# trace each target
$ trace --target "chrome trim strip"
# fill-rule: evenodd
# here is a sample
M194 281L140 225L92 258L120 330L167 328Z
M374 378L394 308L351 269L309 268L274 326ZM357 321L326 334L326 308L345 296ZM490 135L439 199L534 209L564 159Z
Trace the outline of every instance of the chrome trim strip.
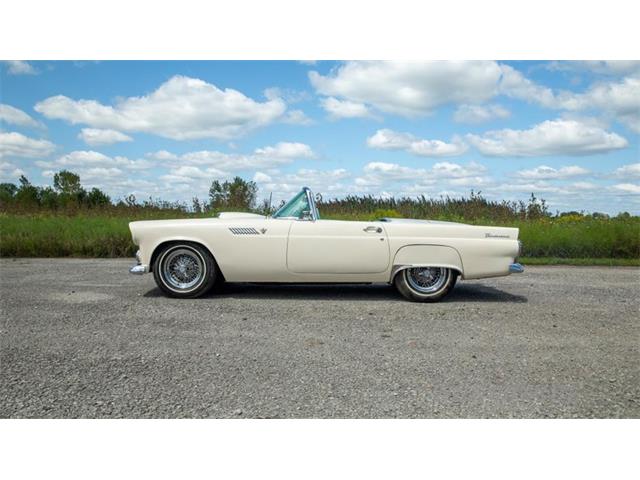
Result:
M426 267L437 268L447 268L457 272L462 276L463 272L456 267L451 265L443 264L428 265L426 264L401 264L392 266L391 274L390 278L392 282L396 275L396 274L403 270L410 268L422 268Z
M524 268L521 264L517 263L513 263L509 265L509 272L512 273L520 273L524 272Z
M149 267L148 265L136 264L129 269L130 274L141 275L149 272Z

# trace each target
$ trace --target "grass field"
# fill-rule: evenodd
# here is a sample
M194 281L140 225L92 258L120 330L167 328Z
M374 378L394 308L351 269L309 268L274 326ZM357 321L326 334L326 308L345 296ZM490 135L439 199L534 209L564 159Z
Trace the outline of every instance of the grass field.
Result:
M141 210L126 216L90 212L72 215L56 215L49 213L25 214L0 213L0 257L132 257L136 249L131 240L127 222L140 219L188 217L212 215L169 211L147 211ZM640 265L640 217L596 218L585 216L566 216L526 220L501 221L486 219L477 219L466 223L511 226L520 228L520 238L524 245L524 262L532 264L609 265ZM380 217L379 212L365 214L329 215L328 218L369 220ZM440 218L463 221L462 219Z

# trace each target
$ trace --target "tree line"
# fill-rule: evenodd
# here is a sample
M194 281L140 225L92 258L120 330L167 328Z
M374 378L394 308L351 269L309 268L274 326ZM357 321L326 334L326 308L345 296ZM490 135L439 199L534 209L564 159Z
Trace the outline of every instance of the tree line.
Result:
M103 208L111 206L122 207L141 207L189 211L188 204L177 202L168 202L151 198L139 202L133 194L115 201L105 192L95 187L88 189L82 186L80 176L76 173L66 170L61 170L53 175L53 186L43 186L33 185L25 175L21 175L17 185L13 183L0 183L0 209L5 210L9 209L30 210L40 209L51 210L66 210ZM255 210L257 201L257 186L255 182L243 180L240 176L228 181L213 180L209 190L209 197L205 201L193 196L191 210L195 212L218 211L228 209ZM260 209L267 208L267 203L263 202Z

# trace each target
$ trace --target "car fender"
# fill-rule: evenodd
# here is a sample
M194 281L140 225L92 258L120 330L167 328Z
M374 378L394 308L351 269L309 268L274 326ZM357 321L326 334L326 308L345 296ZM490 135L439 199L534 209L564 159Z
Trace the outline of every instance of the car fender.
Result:
M408 245L398 249L394 257L393 265L390 278L390 282L392 282L396 274L403 269L412 267L427 266L450 268L458 272L462 275L464 274L462 259L459 253L456 249L449 246L430 244L418 244L416 245Z

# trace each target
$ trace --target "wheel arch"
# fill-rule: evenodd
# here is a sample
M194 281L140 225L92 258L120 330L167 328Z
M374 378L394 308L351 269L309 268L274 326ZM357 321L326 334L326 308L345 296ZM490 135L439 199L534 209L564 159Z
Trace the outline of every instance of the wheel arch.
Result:
M155 261L159 253L167 246L178 244L185 244L196 245L202 248L210 254L214 262L217 269L221 276L223 281L226 281L224 274L220 267L214 254L210 248L204 243L198 240L188 239L174 238L161 241L153 248L150 259L149 266L149 271L153 272Z
M398 273L408 268L417 267L441 267L448 268L458 273L458 275L463 276L464 272L462 260L458 251L454 248L446 245L428 244L416 244L404 246L397 250L393 260L389 283L393 283L395 278Z

